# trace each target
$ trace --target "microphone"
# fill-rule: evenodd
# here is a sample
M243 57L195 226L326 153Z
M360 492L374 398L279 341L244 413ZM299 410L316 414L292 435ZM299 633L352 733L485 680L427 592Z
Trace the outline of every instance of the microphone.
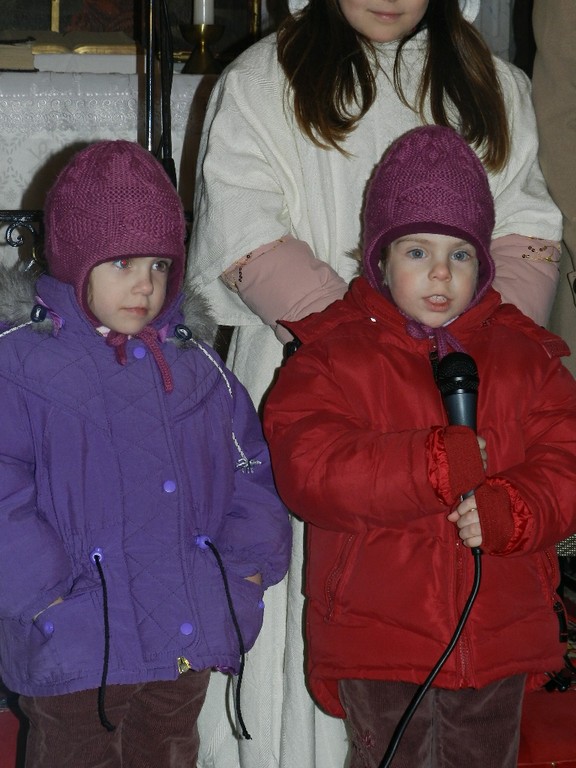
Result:
M471 356L462 352L453 352L448 354L439 362L437 372L437 385L440 391L447 414L450 425L468 426L476 432L477 395L479 382L478 372L475 362ZM476 547L471 550L479 566L480 548ZM474 489L461 495L464 500L473 495Z
M471 356L463 352L451 352L440 360L437 371L437 382L450 425L468 426L476 432L477 397L479 381L478 372L475 362ZM463 499L473 495L473 490L462 495Z
M467 426L476 431L477 397L479 381L478 372L475 362L471 356L463 352L451 352L440 360L437 371L437 385L440 391L447 414L450 425Z

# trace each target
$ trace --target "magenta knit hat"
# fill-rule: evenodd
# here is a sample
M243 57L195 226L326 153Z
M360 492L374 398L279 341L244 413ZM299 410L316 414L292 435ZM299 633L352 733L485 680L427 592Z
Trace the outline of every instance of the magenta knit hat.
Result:
M91 270L99 263L125 257L154 256L172 258L165 307L171 302L181 288L185 264L185 221L181 200L163 167L149 152L137 143L120 140L97 142L78 152L60 174L47 194L45 205L45 252L50 275L73 286L80 306L92 317L86 302L87 281Z
M378 291L383 292L382 273L379 264L384 248L399 237L417 233L443 234L464 239L475 246L479 263L479 275L474 304L482 297L492 282L496 270L489 250L494 224L494 205L486 173L478 157L459 134L451 128L436 126L426 126L409 131L393 143L376 169L367 189L364 211L363 252L363 273L370 284Z

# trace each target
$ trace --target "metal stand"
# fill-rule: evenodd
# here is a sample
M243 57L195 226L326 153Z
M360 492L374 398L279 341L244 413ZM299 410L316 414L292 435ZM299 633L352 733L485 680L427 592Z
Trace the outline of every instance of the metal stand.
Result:
M224 29L224 25L208 24L193 24L189 25L181 25L180 29L185 40L193 44L194 48L182 71L185 74L219 74L222 68L215 58L210 49L210 45L218 41L222 36Z
M166 0L143 0L144 5L145 41L146 54L145 59L146 76L145 81L145 147L159 159L175 186L177 185L176 173L172 153L171 120L171 95L173 75L173 46ZM160 103L160 115L159 138L156 137L155 104ZM158 77L160 86L158 94Z

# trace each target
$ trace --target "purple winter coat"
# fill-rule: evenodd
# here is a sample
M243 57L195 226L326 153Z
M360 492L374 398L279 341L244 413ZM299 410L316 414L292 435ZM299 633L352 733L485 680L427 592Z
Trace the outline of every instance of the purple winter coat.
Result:
M50 310L45 320L0 336L0 670L0 677L11 690L28 695L52 695L100 687L104 650L103 586L94 555L98 553L107 591L110 638L108 685L175 679L184 658L194 670L214 667L238 672L240 660L239 645L216 556L205 537L219 552L246 650L252 646L263 624L263 589L281 580L288 568L292 537L288 514L275 492L268 454L257 415L247 393L208 345L174 338L176 324L184 322L178 303L154 323L168 333L161 348L174 382L174 391L165 392L157 361L138 338L127 341L127 362L123 366L80 309L71 287L44 275L37 283L37 294ZM34 303L34 285L13 270L0 273L0 330L28 321ZM243 578L260 571L263 587ZM64 602L47 608L60 595Z

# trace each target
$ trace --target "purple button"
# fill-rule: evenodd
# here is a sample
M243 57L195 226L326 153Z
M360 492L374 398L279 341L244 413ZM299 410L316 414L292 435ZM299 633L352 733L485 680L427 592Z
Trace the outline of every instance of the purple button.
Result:
M173 493L176 489L177 486L175 481L173 480L166 480L163 484L163 490L167 493Z
M265 605L263 600L261 598L258 603L258 608L263 609L264 609Z
M134 357L138 359L142 359L146 356L147 352L146 348L141 346L138 346L134 348L133 353Z
M51 636L54 632L54 627L53 622L49 621L45 621L43 625L42 630L43 634L47 637Z
M190 635L193 633L194 629L193 624L189 623L190 622L185 622L180 626L180 630L181 634L186 635Z

